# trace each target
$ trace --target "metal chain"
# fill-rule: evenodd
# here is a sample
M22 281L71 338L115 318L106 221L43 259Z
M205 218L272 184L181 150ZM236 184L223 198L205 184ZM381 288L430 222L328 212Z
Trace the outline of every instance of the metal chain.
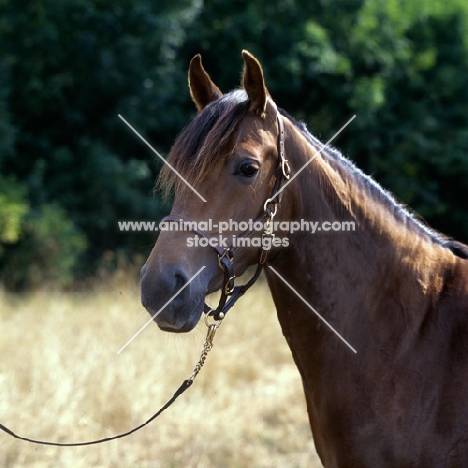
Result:
M207 356L210 350L212 349L213 345L212 343L205 342L203 351L202 352L198 362L195 367L192 374L189 379L192 383L200 371L204 364Z
M210 324L207 323L208 317L208 313L205 317L205 322L208 327L207 335L206 336L205 341L202 352L198 361L194 369L192 374L188 380L191 382L193 382L203 366L206 360L208 354L213 347L213 341L216 331L219 327L222 319L214 323Z

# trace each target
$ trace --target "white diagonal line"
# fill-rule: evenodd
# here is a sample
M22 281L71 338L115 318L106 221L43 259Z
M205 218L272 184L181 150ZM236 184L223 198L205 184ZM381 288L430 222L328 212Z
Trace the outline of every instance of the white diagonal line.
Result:
M268 266L275 274L277 276L298 296L301 301L309 307L319 318L321 320L344 342L354 353L358 352L337 332L335 328L326 321L303 297L290 285L288 281L281 276L272 266Z
M171 302L191 283L201 272L206 266L202 266L194 276L181 288L153 315L151 317L119 350L117 354L119 354L139 335L153 320L156 316L164 310L167 305Z
M118 113L118 117L148 146L164 163L193 191L202 201L206 203L206 199L182 176L178 171L176 171L174 167L164 159L156 149L155 150L149 142L130 124Z
M356 117L356 115L353 115L326 143L321 145L321 147L312 158L305 163L275 194L271 196L269 200L273 200L275 198L295 179L314 159L338 136Z

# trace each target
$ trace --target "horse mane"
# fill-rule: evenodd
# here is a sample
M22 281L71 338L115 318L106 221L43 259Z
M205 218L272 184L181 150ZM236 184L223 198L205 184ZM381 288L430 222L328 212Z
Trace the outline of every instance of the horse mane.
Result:
M180 133L170 151L167 160L174 170L193 186L200 185L208 173L211 165L220 157L226 157L226 149L240 122L248 112L249 102L244 90L238 89L207 105ZM404 221L417 233L428 237L435 243L451 250L453 254L461 258L468 258L468 246L452 240L444 236L430 227L416 214L405 205L398 203L392 194L383 188L371 177L362 172L356 165L336 149L330 146L326 146L321 151L327 160L363 186L369 195L391 209L396 217ZM189 189L184 181L168 166L164 164L157 181L157 188L161 189L166 198L174 191L184 197ZM295 128L304 135L310 145L316 148L322 148L323 143L309 132L305 123L297 120L279 107L280 114L291 121Z
M248 111L249 103L245 91L240 89L230 92L219 99L207 105L182 131L177 138L169 153L167 160L174 170L193 186L200 185L207 174L211 165L220 157L225 156L226 149L239 123ZM165 165L160 172L157 184L167 198L174 191L182 196L187 193L188 187L175 172Z
M330 146L325 146L321 152L328 161L332 163L354 179L356 183L361 184L369 195L391 209L397 219L405 220L408 226L412 227L415 232L427 236L435 243L451 250L454 255L464 258L468 258L468 247L458 242L449 239L426 224L423 219L406 205L397 202L394 196L388 191L384 189L371 177L363 172L352 161L347 158L338 150ZM309 132L305 123L296 119L280 108L279 110L282 115L290 120L297 130L304 135L308 142L315 148L323 148L323 143Z
M463 259L468 259L468 246L457 241L453 240L449 240L445 243L445 247L452 251L453 254Z

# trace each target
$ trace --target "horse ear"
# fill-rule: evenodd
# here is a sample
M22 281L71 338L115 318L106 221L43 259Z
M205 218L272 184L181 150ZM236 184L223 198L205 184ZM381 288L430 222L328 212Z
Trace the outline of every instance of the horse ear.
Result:
M198 111L202 110L211 102L219 98L223 95L219 88L213 83L208 74L204 69L202 63L201 55L199 54L193 57L190 63L188 79L191 97L196 106Z
M267 100L268 92L264 82L263 71L261 66L258 60L246 50L242 51L245 65L243 73L243 85L251 102L251 110L262 116L265 112Z

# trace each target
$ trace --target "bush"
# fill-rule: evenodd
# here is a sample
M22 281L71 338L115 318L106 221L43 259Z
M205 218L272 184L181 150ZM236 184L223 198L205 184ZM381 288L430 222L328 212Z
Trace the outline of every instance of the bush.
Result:
M77 230L67 216L63 209L55 205L43 205L38 211L31 211L23 219L17 241L4 247L0 260L0 278L8 289L23 289L53 284L62 287L69 285L73 279L73 272L79 258L86 248L86 241L84 235Z
M29 212L29 207L26 201L26 188L18 183L11 177L5 177L0 174L0 260L5 245L9 244L13 244L18 241L20 235L22 222L25 216Z

